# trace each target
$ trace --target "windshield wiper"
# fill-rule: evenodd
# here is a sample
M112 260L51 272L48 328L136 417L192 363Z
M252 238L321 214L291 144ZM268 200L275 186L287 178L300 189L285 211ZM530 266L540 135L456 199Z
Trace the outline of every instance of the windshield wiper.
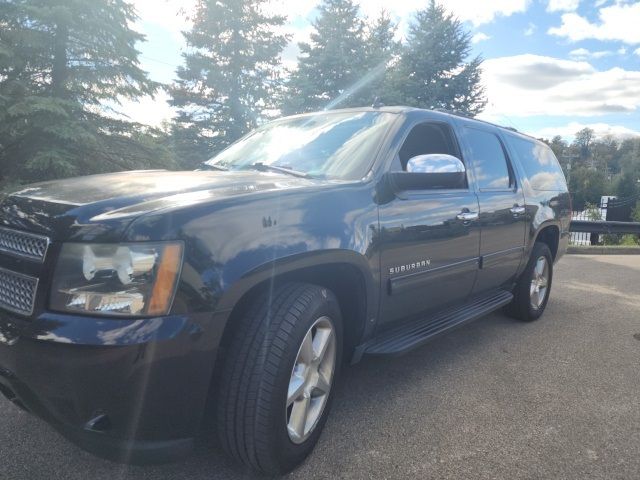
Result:
M285 167L265 164L261 162L257 162L245 167L247 168L254 169L260 171L271 171L288 174L298 177L305 178L313 178L312 176L304 172L297 171L293 169Z
M224 167L215 164L211 164L204 162L202 162L199 166L197 170L211 170L228 171L228 169Z

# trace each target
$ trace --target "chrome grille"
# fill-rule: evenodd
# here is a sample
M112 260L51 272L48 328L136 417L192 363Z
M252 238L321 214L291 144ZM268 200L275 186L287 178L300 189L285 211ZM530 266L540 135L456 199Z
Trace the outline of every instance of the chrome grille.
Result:
M0 251L16 256L26 258L40 262L44 261L49 244L49 239L44 236L34 234L1 227L0 228Z
M0 268L0 308L24 315L31 315L33 312L34 304L37 291L38 279Z

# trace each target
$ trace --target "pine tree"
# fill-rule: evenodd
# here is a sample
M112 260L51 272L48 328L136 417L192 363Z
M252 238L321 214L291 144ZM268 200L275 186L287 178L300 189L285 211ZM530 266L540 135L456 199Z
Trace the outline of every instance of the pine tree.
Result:
M464 30L460 21L446 11L444 7L431 0L427 8L418 12L409 30L399 63L390 74L389 88L385 90L383 101L387 104L401 104L429 109L442 108L463 112L472 115L480 113L486 104L484 90L480 84L481 66L482 59L478 57L469 59L471 47L470 34Z
M281 82L280 54L288 41L288 36L277 33L277 28L284 24L285 18L264 13L265 0L199 0L196 7L191 31L184 33L189 49L184 55L185 65L177 70L178 80L171 90L172 98L171 103L180 109L173 130L173 140L176 153L183 163L195 165L236 140L256 125L257 121L275 108L274 100Z
M320 14L312 23L314 30L308 43L299 44L301 54L298 59L298 65L289 82L287 100L283 108L284 113L294 113L318 110L335 106L345 107L358 104L358 100L354 95L354 87L367 71L367 49L365 35L365 24L359 16L359 7L351 0L323 0L318 9Z
M367 24L365 40L366 44L365 57L365 71L361 83L361 87L354 95L357 105L370 106L377 100L383 98L390 87L388 80L388 71L397 59L400 52L401 44L395 39L397 27L386 10L382 10L374 20Z
M114 170L172 164L166 153L154 140L155 132L110 116L105 104L117 105L119 99L134 99L142 95L153 94L157 87L139 66L135 44L145 38L128 27L136 18L133 6L122 0L6 0L0 6L0 182L35 180Z

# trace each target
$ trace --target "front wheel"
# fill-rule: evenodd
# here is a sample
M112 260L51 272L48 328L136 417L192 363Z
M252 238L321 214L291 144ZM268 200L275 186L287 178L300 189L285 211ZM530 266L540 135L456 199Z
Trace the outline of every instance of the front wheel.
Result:
M229 348L229 354L225 360L220 384L217 411L218 430L224 449L234 458L255 470L269 474L281 474L290 471L302 462L314 448L328 415L335 381L341 362L342 325L339 307L334 294L324 287L301 283L287 283L258 296L241 319Z
M553 274L553 257L547 244L540 242L535 242L527 267L521 275L514 289L514 299L507 307L507 313L513 317L525 321L532 321L541 317L546 307L551 289Z

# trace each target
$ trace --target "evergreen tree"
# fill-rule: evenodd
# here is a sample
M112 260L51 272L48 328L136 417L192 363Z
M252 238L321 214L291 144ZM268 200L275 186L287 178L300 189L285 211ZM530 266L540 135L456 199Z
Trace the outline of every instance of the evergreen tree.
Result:
M386 89L390 88L387 81L387 70L397 58L400 52L401 45L395 38L397 27L386 10L382 10L376 19L367 25L365 41L366 45L364 82L361 89L355 95L358 105L372 105L376 100L384 97Z
M157 87L139 67L136 43L144 37L128 27L136 18L133 6L122 0L6 0L0 4L0 183L15 180L35 180L114 170L171 164L166 152L154 141L156 133L108 115L104 104L154 93Z
M354 96L356 83L361 80L367 69L367 47L365 37L365 24L359 16L359 7L351 0L323 0L318 9L320 14L312 23L314 29L309 43L301 43L297 70L293 72L288 85L287 100L282 108L285 113L294 113L319 110L335 106L345 107L358 104L358 99Z
M430 109L441 108L459 111L472 115L480 113L486 104L484 90L480 84L481 66L482 59L478 57L469 59L471 48L470 34L464 30L460 21L446 11L442 6L431 0L427 8L417 13L408 33L399 64L390 74L390 87L383 98L386 104L401 104Z
M173 105L180 109L173 130L174 149L179 159L185 164L196 165L236 140L256 125L257 121L275 107L274 99L280 84L280 55L288 40L287 36L276 32L276 28L284 25L285 17L264 14L265 0L199 0L195 10L192 29L184 34L189 49L183 56L186 64L177 70L178 80L171 90Z
M400 43L394 39L397 31L397 26L392 20L387 10L381 10L377 18L372 21L367 27L366 42L366 59L370 68L374 67L382 63L386 63L393 59L400 51Z

